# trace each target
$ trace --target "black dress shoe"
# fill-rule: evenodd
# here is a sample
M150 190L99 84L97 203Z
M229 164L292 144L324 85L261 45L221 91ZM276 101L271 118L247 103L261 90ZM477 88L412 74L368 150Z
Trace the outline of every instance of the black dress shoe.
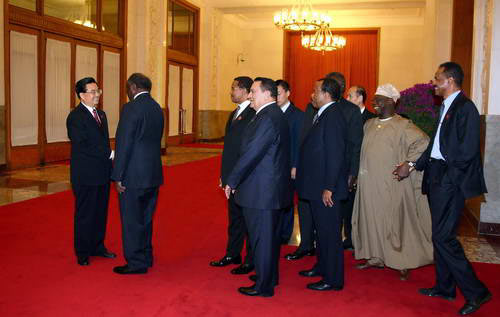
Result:
M304 277L313 277L320 276L320 273L317 271L313 269L309 270L299 271L299 275L303 276Z
M210 266L221 267L228 266L226 265L233 264L241 264L242 260L240 255L233 257L229 256L225 256L221 259L218 261L214 261L210 262Z
M116 254L113 253L108 251L103 251L105 252L101 252L99 253L93 254L93 256L97 256L107 258L116 258Z
M125 266L118 266L113 268L113 271L118 274L143 274L147 273L147 268L132 269L127 265L123 265Z
M481 306L482 305L487 302L491 299L492 295L489 291L486 291L486 293L475 300L467 301L466 302L463 307L459 310L458 314L463 315L467 315L472 313L478 310Z
M89 258L87 257L78 257L77 259L77 263L82 266L88 266L89 264Z
M253 274L249 276L249 279L254 282L258 281L257 280L257 275L255 274Z
M307 255L310 256L314 255L315 253L315 249L304 251L299 251L298 248L295 252L285 255L285 259L290 260L297 260L302 258Z
M230 273L233 274L239 275L243 274L247 274L253 271L254 270L254 266L249 264L244 263L237 267L231 270Z
M321 281L314 283L308 284L307 287L308 289L320 291L327 291L332 290L339 291L343 289L343 288L341 285L340 287L329 284L321 280Z
M351 244L343 244L343 248L344 250L348 250L350 251L354 250L354 246Z
M420 288L418 292L423 295L425 296L436 297L440 297L449 301L451 301L455 300L455 296L453 295L454 296L447 295L443 293L435 288Z
M238 291L242 294L249 296L255 296L270 297L274 295L275 294L262 293L255 290L255 284L249 287L242 287L238 288Z

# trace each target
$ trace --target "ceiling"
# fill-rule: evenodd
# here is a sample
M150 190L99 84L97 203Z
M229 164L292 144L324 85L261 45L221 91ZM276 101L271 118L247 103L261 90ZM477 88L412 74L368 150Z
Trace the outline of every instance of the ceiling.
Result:
M319 0L310 0L313 6L313 9L324 12L334 19L333 27L337 27L341 24L345 25L349 24L353 17L366 18L377 25L389 23L388 20L392 20L393 24L412 24L421 21L423 9L426 7L426 0ZM245 0L202 0L218 9L230 20L241 27L248 27L265 28L271 25L274 14L284 8L289 8L300 0L255 0L251 1ZM358 25L352 25L352 27L361 27Z
M419 7L425 5L426 0L309 0L315 9L342 8L358 8L363 9L395 7ZM257 8L262 9L267 8L275 10L284 7L291 7L293 4L298 2L298 0L253 0L249 6L249 0L204 0L205 3L216 8L221 9L226 12L235 13L234 10L242 10L250 8Z

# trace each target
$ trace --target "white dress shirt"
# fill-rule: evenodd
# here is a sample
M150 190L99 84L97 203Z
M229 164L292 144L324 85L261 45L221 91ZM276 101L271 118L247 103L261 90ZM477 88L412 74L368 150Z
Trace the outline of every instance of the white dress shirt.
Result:
M333 101L331 102L330 102L320 107L317 114L318 116L318 119L324 111L330 106L336 102Z
M291 104L289 100L287 103L280 107L283 112L284 114L290 105Z
M249 106L251 102L249 100L245 100L245 101L238 105L239 109L234 118L236 118Z
M445 160L440 150L440 148L439 139L441 126L446 114L454 100L461 91L458 91L450 95L443 101L444 107L443 113L441 115L438 127L434 138L433 143L431 154L431 158Z
M256 111L256 115L262 110L266 107L276 102L274 101L267 103L263 105L260 109Z
M134 96L134 100L139 96L143 94L146 94L150 92L147 91L143 91L138 93Z

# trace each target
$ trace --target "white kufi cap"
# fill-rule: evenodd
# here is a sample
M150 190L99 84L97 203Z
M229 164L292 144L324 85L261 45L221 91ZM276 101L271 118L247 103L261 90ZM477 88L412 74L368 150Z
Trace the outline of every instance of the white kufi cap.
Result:
M379 86L378 87L376 91L375 95L379 95L387 97L393 99L395 103L400 98L400 94L398 90L391 84L387 83Z

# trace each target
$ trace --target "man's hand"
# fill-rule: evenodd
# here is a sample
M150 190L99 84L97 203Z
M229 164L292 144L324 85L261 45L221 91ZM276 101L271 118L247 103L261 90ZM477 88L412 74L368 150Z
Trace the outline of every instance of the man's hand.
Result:
M232 192L234 195L235 190L229 187L229 185L226 185L224 189L225 194L227 199L229 199L229 198Z
M399 165L397 165L395 170L393 171L394 179L396 179L399 181L403 180L403 179L408 177L411 171L410 172L410 167L408 163L409 162L404 162Z
M294 166L291 170L291 179L295 180L296 178L296 169Z
M115 183L116 189L120 195L122 193L125 191L126 187L122 186L122 185L121 181L119 181Z
M349 192L351 192L356 189L357 183L357 177L352 175L349 175L348 178L348 188Z
M331 191L325 189L323 192L322 197L323 202L326 207L333 207L334 204L333 199L333 195Z

